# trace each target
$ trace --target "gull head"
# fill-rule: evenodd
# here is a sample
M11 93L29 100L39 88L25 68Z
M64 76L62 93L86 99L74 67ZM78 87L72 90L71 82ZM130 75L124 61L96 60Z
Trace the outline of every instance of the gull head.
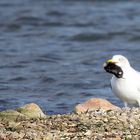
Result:
M124 68L130 66L129 62L127 58L121 55L114 55L112 58L112 59L107 60L106 63L112 63L122 68Z
M114 55L112 58L112 59L107 60L104 64L103 66L106 71L106 72L114 74L117 78L122 78L124 73L123 71L124 69L129 67L130 66L129 62L127 58L121 55Z

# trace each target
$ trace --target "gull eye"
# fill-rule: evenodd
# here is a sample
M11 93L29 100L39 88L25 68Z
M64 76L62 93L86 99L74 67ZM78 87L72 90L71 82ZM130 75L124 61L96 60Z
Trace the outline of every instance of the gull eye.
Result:
M119 58L120 63L123 59L121 58Z
M120 63L121 62L125 62L125 59L121 57L122 58L119 58Z

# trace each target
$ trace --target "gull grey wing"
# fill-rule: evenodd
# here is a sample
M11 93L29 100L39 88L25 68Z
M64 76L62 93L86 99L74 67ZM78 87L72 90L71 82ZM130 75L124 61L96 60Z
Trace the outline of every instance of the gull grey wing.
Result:
M112 91L112 87L111 82L110 80L110 85Z

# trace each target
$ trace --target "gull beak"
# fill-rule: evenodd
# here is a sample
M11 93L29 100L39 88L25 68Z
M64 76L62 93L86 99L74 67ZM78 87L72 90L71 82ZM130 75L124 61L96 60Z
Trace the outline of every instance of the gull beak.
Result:
M111 59L110 59L105 62L110 63L114 63L112 64L118 63L114 61Z

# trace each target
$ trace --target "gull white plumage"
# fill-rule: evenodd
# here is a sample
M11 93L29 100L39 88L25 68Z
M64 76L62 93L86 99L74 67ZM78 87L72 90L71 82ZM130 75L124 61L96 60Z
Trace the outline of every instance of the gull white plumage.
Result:
M137 71L133 68L131 66L127 58L121 55L114 55L112 58L112 59L107 60L105 64L104 62L104 69L108 72L113 74L113 76L111 80L111 85L113 93L124 102L124 106L127 107L129 103L130 104L138 104L140 107L140 72Z

